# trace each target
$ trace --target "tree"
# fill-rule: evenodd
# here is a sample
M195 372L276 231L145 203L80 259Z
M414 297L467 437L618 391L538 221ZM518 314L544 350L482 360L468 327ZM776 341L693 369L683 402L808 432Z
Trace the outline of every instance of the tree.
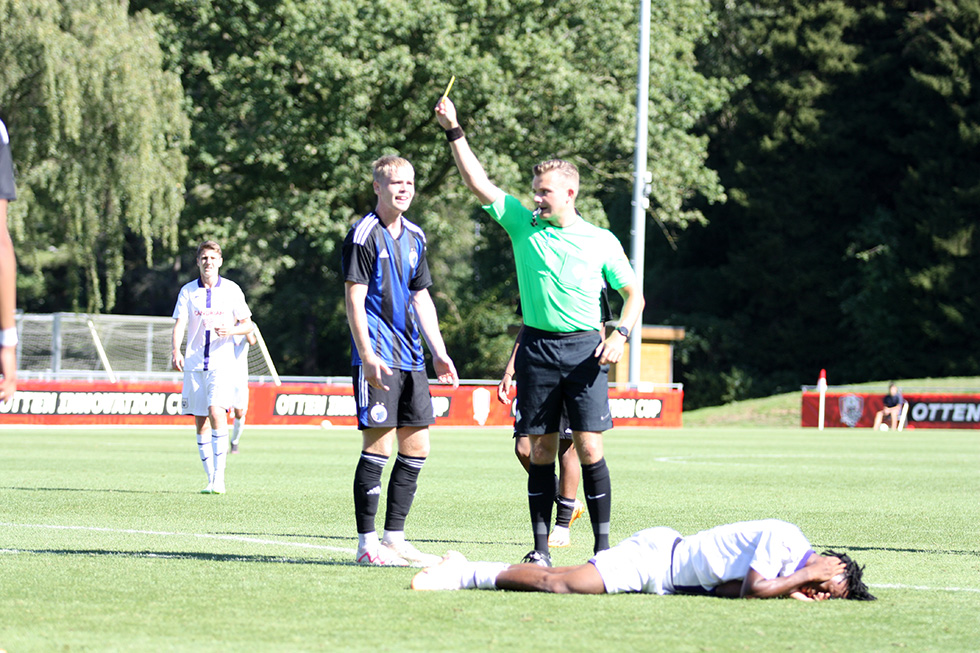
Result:
M458 179L432 110L451 75L457 79L453 92L471 140L497 184L522 196L532 164L551 155L572 158L585 172L583 212L600 224L611 223L624 237L627 220L604 212L631 184L637 40L636 6L624 0L504 0L427 0L415 1L291 0L282 2L141 0L132 5L156 12L194 111L188 202L182 218L181 245L186 250L207 233L227 243L228 261L248 278L250 301L283 368L297 374L345 373L349 363L338 248L352 219L374 207L369 164L380 155L397 151L415 165L420 190L410 215L428 232L435 296L450 350L464 376L496 375L511 344L502 326L513 320L514 274L509 245L498 226L488 225ZM655 2L651 148L654 205L662 221L681 225L703 219L690 198L723 199L715 174L704 166L707 140L690 132L700 116L724 102L726 84L696 73L693 47L711 21L706 0Z
M97 3L84 0L0 0L0 105L13 135L12 149L18 173L19 201L11 205L10 224L22 269L19 299L25 309L42 311L74 308L97 312L113 308L127 253L134 248L143 265L151 265L155 248L173 251L177 242L177 218L182 209L186 161L182 151L189 134L179 77L165 71L157 37L145 13L129 16L124 2Z

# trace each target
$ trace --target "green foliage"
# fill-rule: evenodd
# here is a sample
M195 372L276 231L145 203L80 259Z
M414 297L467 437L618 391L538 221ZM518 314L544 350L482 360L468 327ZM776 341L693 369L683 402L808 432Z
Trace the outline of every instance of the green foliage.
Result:
M99 3L82 0L0 0L0 104L12 135L12 151L17 169L19 200L11 205L10 224L24 278L19 298L24 309L42 311L72 308L98 312L115 308L116 291L123 274L127 238L135 237L142 265L151 265L155 247L173 252L177 242L177 217L182 209L186 162L182 151L189 132L179 78L163 70L163 56L147 14L128 15L124 2Z
M499 227L481 222L476 204L459 180L432 109L453 74L457 78L452 92L471 142L495 183L525 198L532 164L556 155L576 160L585 174L583 209L594 223L622 224L602 208L631 185L637 45L636 6L625 0L512 0L494 3L477 0L370 1L302 0L265 3L243 1L138 0L132 6L155 11L170 59L180 70L194 118L187 206L181 218L181 245L187 253L199 238L213 235L226 245L226 263L249 276L247 295L275 355L294 373L341 374L349 367L348 333L344 325L339 246L352 220L375 207L369 165L380 155L397 151L415 165L419 193L409 216L428 232L436 302L451 341L451 353L464 376L495 376L503 362L500 328L514 318L509 305L515 293L510 249ZM691 134L697 119L723 103L728 83L707 79L696 71L693 49L711 20L705 0L655 2L651 88L651 153L654 206L661 220L679 226L704 219L690 198L723 199L716 175L704 165L707 139Z
M793 389L827 367L842 382L903 376L973 374L980 366L975 344L980 334L980 305L967 289L980 271L980 251L974 234L980 201L980 165L975 154L980 124L978 2L892 2L852 3L839 0L735 3L716 1L720 28L700 56L706 75L750 79L706 128L711 137L711 165L718 169L731 201L704 208L710 224L678 236L678 252L664 251L654 281L662 318L716 334L709 347L691 347L690 381L716 377L711 392L690 394L716 404L731 395L723 376L736 368L750 376L752 396Z

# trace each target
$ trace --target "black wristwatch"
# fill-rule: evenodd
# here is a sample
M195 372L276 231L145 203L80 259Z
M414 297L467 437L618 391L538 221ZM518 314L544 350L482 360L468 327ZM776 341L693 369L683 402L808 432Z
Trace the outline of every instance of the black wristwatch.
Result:
M616 328L616 332L617 332L625 338L628 339L630 334L630 331L624 326L620 326Z

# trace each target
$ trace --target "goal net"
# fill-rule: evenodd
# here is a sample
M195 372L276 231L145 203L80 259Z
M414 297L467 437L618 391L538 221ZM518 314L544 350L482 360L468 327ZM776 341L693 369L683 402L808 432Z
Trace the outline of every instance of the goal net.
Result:
M24 378L81 378L117 380L173 379L176 373L170 367L171 343L174 319L152 316L92 315L72 313L22 314L18 316L18 375ZM258 344L248 349L249 380L279 382L277 371L257 325Z

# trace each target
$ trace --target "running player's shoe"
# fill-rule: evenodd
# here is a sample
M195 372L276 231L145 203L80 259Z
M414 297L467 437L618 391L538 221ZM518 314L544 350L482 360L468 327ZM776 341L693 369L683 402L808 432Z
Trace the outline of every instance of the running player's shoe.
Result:
M212 494L225 494L226 490L225 485L223 481L215 481L212 486Z
M569 522L569 526L574 523L577 519L583 515L585 511L585 506L580 500L576 499L574 503L574 508Z
M409 562L397 555L388 548L377 544L376 546L368 548L359 547L356 553L355 561L360 564L380 566L410 566Z
M541 567L552 567L551 559L549 554L537 550L533 550L524 556L521 562L524 563L534 564Z
M209 481L208 485L203 489L199 492L202 494L212 494L213 492L213 482Z
M415 575L411 584L412 589L420 591L445 590L457 590L463 588L462 578L467 560L461 553L450 550L436 565L426 568Z
M385 548L396 556L406 561L409 566L418 567L430 567L439 564L444 558L433 554L426 554L420 551L407 541L402 540L397 542L392 542L382 541L381 548Z
M570 533L569 528L556 525L553 530L548 539L549 548L562 548L570 546Z
M230 453L232 454L236 454L239 452L238 445L237 443L232 443L230 449Z

